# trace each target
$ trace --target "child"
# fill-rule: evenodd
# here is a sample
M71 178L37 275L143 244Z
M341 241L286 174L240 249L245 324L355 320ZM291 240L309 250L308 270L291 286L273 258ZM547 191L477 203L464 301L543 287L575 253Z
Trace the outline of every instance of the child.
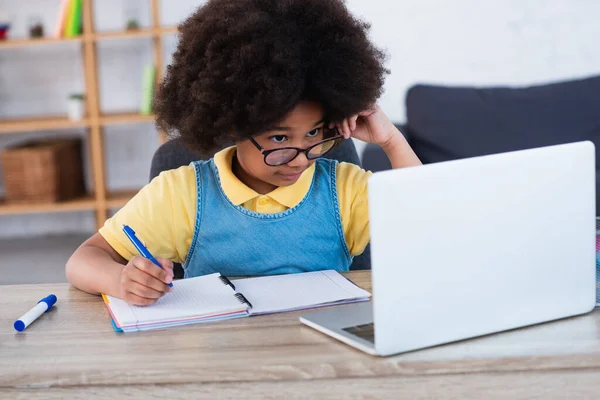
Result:
M185 278L217 272L233 276L292 273L326 269L348 270L353 256L362 253L369 240L367 193L368 173L357 166L321 158L339 141L354 138L381 145L395 168L421 164L405 139L375 103L382 91L385 74L384 55L367 40L368 25L350 15L342 0L210 0L181 25L179 45L154 102L158 125L181 138L191 149L206 151L233 141L236 145L216 153L213 159L161 173L73 254L66 266L67 279L75 286L89 293L107 293L137 305L151 305L170 290L168 284L173 280L172 261L184 263ZM122 231L124 224L131 226L165 269L159 268L139 255Z

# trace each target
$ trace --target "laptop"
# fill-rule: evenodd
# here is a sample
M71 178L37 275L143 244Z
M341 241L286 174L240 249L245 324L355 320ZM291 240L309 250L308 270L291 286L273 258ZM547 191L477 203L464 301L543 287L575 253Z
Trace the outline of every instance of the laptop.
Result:
M304 315L299 319L305 324L369 354L382 356L406 352L586 313L595 306L595 147L590 141L511 152L375 173L369 180L369 199L373 301L329 309Z

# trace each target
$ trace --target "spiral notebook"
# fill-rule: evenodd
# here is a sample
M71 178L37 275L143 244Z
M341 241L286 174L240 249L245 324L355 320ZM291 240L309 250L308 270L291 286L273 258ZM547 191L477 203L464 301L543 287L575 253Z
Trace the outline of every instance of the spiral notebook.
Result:
M298 310L370 300L370 293L358 287L334 270L328 270L295 274L271 276L232 280L217 273L173 282L173 290L157 301L154 305L146 307L133 306L120 299L103 294L104 299L112 318L113 328L119 332L131 332L251 316Z

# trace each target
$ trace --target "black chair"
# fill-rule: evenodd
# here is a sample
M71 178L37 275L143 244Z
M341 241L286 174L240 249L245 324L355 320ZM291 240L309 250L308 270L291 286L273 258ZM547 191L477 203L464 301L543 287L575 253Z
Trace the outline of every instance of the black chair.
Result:
M162 144L155 153L152 159L150 174L150 180L157 176L163 171L174 169L187 165L194 161L208 159L213 155L204 155L190 151L181 143L179 139L173 139ZM360 166L361 164L355 147L352 140L344 140L328 153L327 157L342 162L349 162ZM367 270L371 268L370 259L370 247L369 244L361 255L355 257L350 267L351 270ZM174 268L175 278L179 279L183 277L183 270L180 264L175 264Z

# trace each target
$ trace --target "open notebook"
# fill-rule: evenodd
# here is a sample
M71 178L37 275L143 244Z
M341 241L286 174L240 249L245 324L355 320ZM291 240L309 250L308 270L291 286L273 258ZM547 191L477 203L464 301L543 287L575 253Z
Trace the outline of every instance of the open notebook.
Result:
M138 331L263 314L274 313L369 300L370 293L358 287L334 270L328 270L286 275L268 276L235 280L231 281L218 273L173 282L173 290L151 306L145 307L133 306L120 299L111 296L103 295L105 301L112 317L113 326L116 331L129 332Z

